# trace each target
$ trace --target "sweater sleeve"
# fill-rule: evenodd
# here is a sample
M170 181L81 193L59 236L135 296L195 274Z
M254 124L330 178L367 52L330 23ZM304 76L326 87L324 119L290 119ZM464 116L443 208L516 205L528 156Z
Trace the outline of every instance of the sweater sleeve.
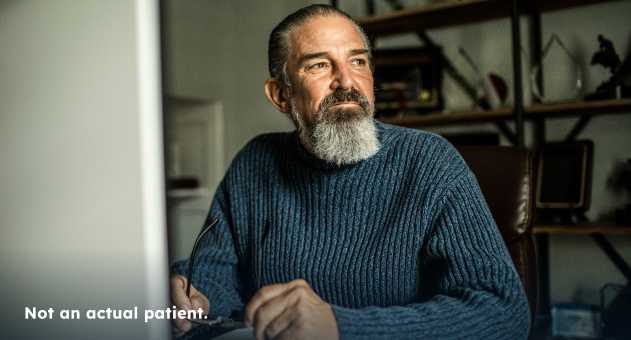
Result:
M433 230L419 255L421 287L418 302L403 306L373 307L354 309L333 306L341 339L487 339L526 339L529 331L529 309L521 283L508 252L476 181L471 172L467 169L451 185L433 224Z
M204 226L209 225L214 219L218 219L218 223L203 237L194 262L192 285L207 297L210 305L209 318L214 318L218 316L228 317L232 312L242 310L244 305L240 294L240 282L238 272L238 259L232 234L225 190L222 182L217 190ZM170 272L188 277L188 269L189 259L175 263Z

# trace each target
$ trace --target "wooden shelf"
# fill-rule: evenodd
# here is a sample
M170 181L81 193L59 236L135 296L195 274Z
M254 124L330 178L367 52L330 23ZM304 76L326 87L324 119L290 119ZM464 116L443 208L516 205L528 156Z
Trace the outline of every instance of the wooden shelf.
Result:
M593 234L612 235L627 235L631 236L631 226L619 226L603 223L587 223L589 224L575 225L535 225L532 231L533 234L562 235L589 235Z
M201 188L189 189L171 189L167 191L167 198L172 199L190 199L201 198L210 196L210 192L207 188L199 187Z
M446 113L439 112L426 114L412 115L401 115L390 117L383 117L377 118L383 122L395 125L410 127L422 127L431 126L452 125L466 123L478 123L493 122L507 120L512 118L512 108L501 108L499 109L484 111L465 111Z
M443 126L467 123L483 123L505 121L514 119L512 106L486 111L466 111L450 113L431 113L423 115L406 115L378 118L383 122L395 125L410 127ZM607 100L586 102L582 101L551 104L539 104L531 106L525 108L524 119L555 118L585 115L590 116L606 114L623 113L631 113L631 99L625 99L621 100Z
M369 35L377 35L381 36L420 31L428 29L473 23L510 17L511 2L503 0L451 0L437 2L375 16L358 18L359 23ZM521 9L523 14L529 11L550 11L579 6L607 2L595 0L539 0L527 2L528 8Z

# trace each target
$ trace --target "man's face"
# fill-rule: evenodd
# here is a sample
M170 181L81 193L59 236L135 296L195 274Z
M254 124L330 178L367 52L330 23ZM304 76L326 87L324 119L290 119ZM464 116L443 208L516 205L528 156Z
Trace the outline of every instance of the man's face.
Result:
M366 112L366 106L372 106L374 101L373 80L368 51L356 27L346 18L335 15L313 18L291 32L290 37L290 51L287 63L287 73L291 86L290 92L292 111L301 115L302 120L308 124L312 124L321 117L317 117L324 99L328 97L329 108L327 112L331 114L337 114L340 118L367 115L373 112ZM336 101L330 96L335 93L338 94Z

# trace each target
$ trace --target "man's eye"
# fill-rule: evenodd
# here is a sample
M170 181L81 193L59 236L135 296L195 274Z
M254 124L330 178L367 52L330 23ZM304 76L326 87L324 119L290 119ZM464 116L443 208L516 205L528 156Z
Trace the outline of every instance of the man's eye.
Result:
M327 67L327 63L325 62L320 62L308 66L307 69L311 71L314 71L321 70Z
M356 58L358 59L354 59L351 61L352 65L357 66L365 66L367 64L366 60L361 58Z

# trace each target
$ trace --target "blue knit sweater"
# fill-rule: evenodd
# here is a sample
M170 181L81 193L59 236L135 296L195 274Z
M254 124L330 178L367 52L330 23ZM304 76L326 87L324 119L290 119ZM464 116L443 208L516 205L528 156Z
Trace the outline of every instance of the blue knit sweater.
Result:
M374 157L351 165L337 166L316 158L302 148L295 133L278 133L259 136L246 145L236 157L218 188L207 219L218 218L219 223L206 238L205 244L198 254L193 285L209 298L212 316L228 316L232 311L241 310L257 289L268 284L287 282L299 278L305 279L322 299L331 304L336 318L341 339L526 339L529 326L529 309L519 278L473 175L457 152L442 138L431 133L376 123L382 148ZM174 266L175 272L185 274L185 261Z

